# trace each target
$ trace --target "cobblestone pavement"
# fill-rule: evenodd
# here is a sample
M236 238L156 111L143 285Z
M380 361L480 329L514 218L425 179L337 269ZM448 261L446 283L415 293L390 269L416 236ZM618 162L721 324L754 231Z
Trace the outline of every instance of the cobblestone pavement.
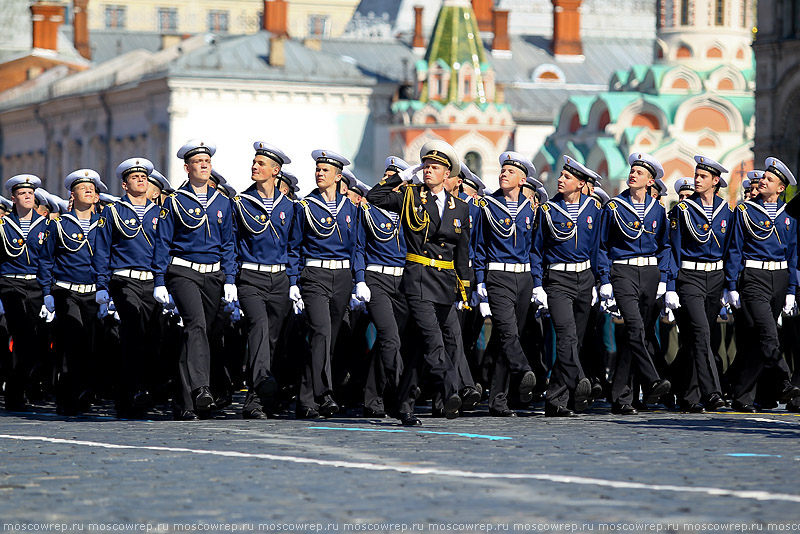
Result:
M216 419L194 422L172 422L165 413L147 421L117 420L101 408L89 416L63 419L46 406L24 413L0 413L0 528L11 531L42 523L160 523L162 530L180 530L180 524L233 523L264 525L285 523L356 524L407 524L452 523L467 531L467 523L526 524L556 523L586 525L651 522L671 531L670 524L699 523L767 523L800 521L799 463L800 418L781 410L752 414L725 412L696 416L661 410L630 417L611 416L602 406L574 419L546 419L540 411L523 412L516 420L489 418L484 408L453 421L423 416L424 427L405 429L391 419L365 419L352 412L330 420L297 421L290 417L261 421L240 420L234 406Z

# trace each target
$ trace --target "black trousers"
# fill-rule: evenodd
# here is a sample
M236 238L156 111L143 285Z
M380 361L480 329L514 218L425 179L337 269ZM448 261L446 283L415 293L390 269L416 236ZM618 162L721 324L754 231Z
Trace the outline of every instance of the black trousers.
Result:
M180 390L175 398L175 404L178 410L194 410L193 393L202 386L210 387L211 352L209 338L220 305L225 275L220 271L213 273L200 273L188 267L170 265L166 274L166 286L173 297L184 324L181 351L178 364L180 383Z
M63 353L56 392L56 403L59 408L69 414L76 413L87 406L82 406L78 399L87 399L92 397L90 393L92 386L92 364L94 360L94 338L98 307L95 301L95 292L79 293L53 285L51 293L54 297L55 307L57 337Z
M592 289L594 285L594 274L588 269L579 273L572 272L548 271L543 281L543 286L547 294L551 321L555 330L556 342L556 355L547 391L546 401L551 407L566 406L579 381L585 377L579 356L591 311Z
M245 368L245 378L249 391L243 407L245 412L262 408L260 399L254 390L265 380L273 375L272 363L278 340L291 307L291 301L288 296L290 284L286 272L270 273L248 270L241 270L238 282L238 298L244 317L247 336L247 346Z
M423 365L427 367L434 390L434 405L440 404L458 391L458 377L444 343L455 343L456 336L460 336L460 330L453 331L453 324L458 325L457 316L452 315L454 304L442 304L424 300L417 295L407 296L410 313L418 330L422 350L410 352L408 360L404 362L404 369L401 381L398 399L400 412L414 412L414 398L411 393L419 384L419 380Z
M311 349L311 358L306 362L300 385L297 407L317 408L323 397L333 393L332 372L332 357L338 333L353 289L351 269L338 269L334 270L317 267L304 267L300 279L301 291L308 323Z
M118 409L131 408L134 393L150 388L150 381L158 361L161 332L161 306L153 297L153 281L144 281L113 275L109 283L109 291L120 317L119 333L121 344L121 358L117 367L117 382L116 400Z
M624 322L622 339L626 347L618 350L615 372L612 384L612 401L619 404L631 404L638 392L633 389L634 367L642 384L648 385L660 378L657 371L650 352L647 332L655 329L655 319L656 293L660 278L660 272L657 266L635 266L612 264L610 276L616 302Z
M497 355L491 381L489 403L490 409L501 411L509 408L507 400L512 374L519 374L531 370L520 340L520 334L525 328L531 300L533 281L530 272L515 273L500 271L488 271L485 280L489 304L492 315L492 337L498 336L500 349Z
M790 378L790 371L781 354L777 330L777 320L784 305L787 291L789 273L785 270L771 271L744 267L738 285L740 289L743 313L746 323L752 325L751 334L753 338L752 350L747 352L737 351L736 359L736 374L732 377L733 399L743 404L753 404L759 382L763 385L778 386L781 382Z
M44 367L46 362L49 337L38 316L43 304L43 298L41 288L35 279L29 280L0 277L0 300L3 304L9 333L13 341L13 349L10 372L7 378L5 393L6 408L22 407L25 402L25 390L32 385L33 374Z
M364 406L380 412L384 407L384 393L387 387L390 395L389 404L394 403L403 370L403 363L401 351L401 334L405 328L409 313L408 304L404 295L400 290L402 277L369 271L365 271L365 281L371 292L371 299L366 306L376 330L376 341L365 385Z
M466 310L460 311L454 306L453 306L446 320L446 324L442 331L444 337L445 347L448 356L455 373L456 381L456 389L471 388L475 389L475 383L473 379L470 367L466 354L464 341L465 337L462 330L462 324L465 317L464 313L467 312L471 313L472 310ZM440 407L437 402L437 409Z
M725 279L723 270L709 272L680 269L676 281L676 288L680 301L681 307L675 310L675 317L679 330L680 348L672 365L677 382L675 385L679 400L686 404L698 403L712 394L721 394L720 381L711 342L711 332L721 307L720 300Z

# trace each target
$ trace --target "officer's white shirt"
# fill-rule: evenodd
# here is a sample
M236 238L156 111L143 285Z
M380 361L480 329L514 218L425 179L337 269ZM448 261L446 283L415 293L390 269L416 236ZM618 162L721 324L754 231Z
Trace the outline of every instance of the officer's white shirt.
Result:
M446 194L443 188L439 193L435 195L436 197L436 203L440 219L442 218L445 206L445 202Z

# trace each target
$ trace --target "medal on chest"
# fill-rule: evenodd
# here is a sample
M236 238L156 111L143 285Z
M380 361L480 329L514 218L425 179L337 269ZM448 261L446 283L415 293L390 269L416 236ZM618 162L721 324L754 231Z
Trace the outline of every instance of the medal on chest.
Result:
M461 234L462 230L461 225L462 227L460 219L455 218L457 219L454 219L454 230L456 234Z
M530 217L528 216L527 215L525 219L526 229L530 230L531 228L530 221Z
M346 219L345 217L346 223L348 228L350 228L351 219L350 215L346 215Z
M218 210L217 213L218 220L218 224L221 224L222 222L222 217L223 215L221 210Z
M727 220L723 219L720 223L721 231L723 234L726 232Z
M591 216L587 216L587 228L591 230L593 226L593 219Z
M281 211L279 214L279 217L281 221L281 226L285 225L285 212Z
M156 230L157 223L158 219L157 217L153 217L151 222L153 230Z

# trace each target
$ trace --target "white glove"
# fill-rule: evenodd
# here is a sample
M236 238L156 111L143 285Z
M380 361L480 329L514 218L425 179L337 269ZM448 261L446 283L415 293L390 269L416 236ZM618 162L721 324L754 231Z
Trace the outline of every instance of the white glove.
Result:
M101 305L106 304L111 300L109 294L107 290L101 290L96 290L95 301L96 303Z
M483 300L487 299L488 298L488 294L485 283L478 283L477 286L476 291L479 297Z
M674 324L675 320L673 310L668 308L665 311L664 317L665 317L668 323L673 324Z
M488 302L480 302L478 305L479 312L483 318L484 317L491 316L491 312L490 307Z
M50 313L47 309L45 305L43 305L40 310L39 317L43 319L47 317Z
M794 309L795 303L795 295L789 293L786 297L784 306L783 311L786 315L791 315Z
M404 170L399 173L399 177L404 181L408 181L413 175L422 170L423 166L424 165L420 164L415 167L410 167Z
M290 287L289 292L289 297L293 302L297 302L301 300L301 293L299 287L296 285L294 285ZM303 309L301 306L301 310Z
M613 289L612 284L609 283L601 285L599 292L600 299L605 300L603 301L613 299Z
M592 287L592 294L591 305L592 307L596 305L599 299L597 289L596 287Z
M547 295L545 291L541 285L537 287L533 288L532 294L533 298L532 302L540 306L547 307Z
M458 301L456 304L456 309L459 311L463 310L469 304L465 301Z
M293 311L295 315L300 315L304 310L304 303L302 299L302 298L299 299L293 302Z
M355 295L358 300L364 303L370 302L371 296L371 291L365 282L358 282L355 287Z
M155 300L163 306L165 306L169 303L170 299L170 295L169 295L166 287L162 285L154 287L153 296Z
M223 300L228 303L232 303L238 299L238 295L237 288L235 284L224 284L224 293Z
M97 315L98 319L103 319L109 314L108 305L109 304L104 303L100 303Z
M665 282L659 282L658 287L657 285L656 299L660 299L663 295L664 296L667 290Z
M726 289L724 289L722 295L720 299L720 302L721 306L726 307L729 305L729 291Z
M675 310L681 306L679 300L678 294L674 291L667 291L665 294L665 308L668 310Z
M44 306L49 313L54 313L55 309L54 297L51 295L45 295L44 298Z
M740 308L741 304L741 299L738 291L728 291L728 302L735 308Z

